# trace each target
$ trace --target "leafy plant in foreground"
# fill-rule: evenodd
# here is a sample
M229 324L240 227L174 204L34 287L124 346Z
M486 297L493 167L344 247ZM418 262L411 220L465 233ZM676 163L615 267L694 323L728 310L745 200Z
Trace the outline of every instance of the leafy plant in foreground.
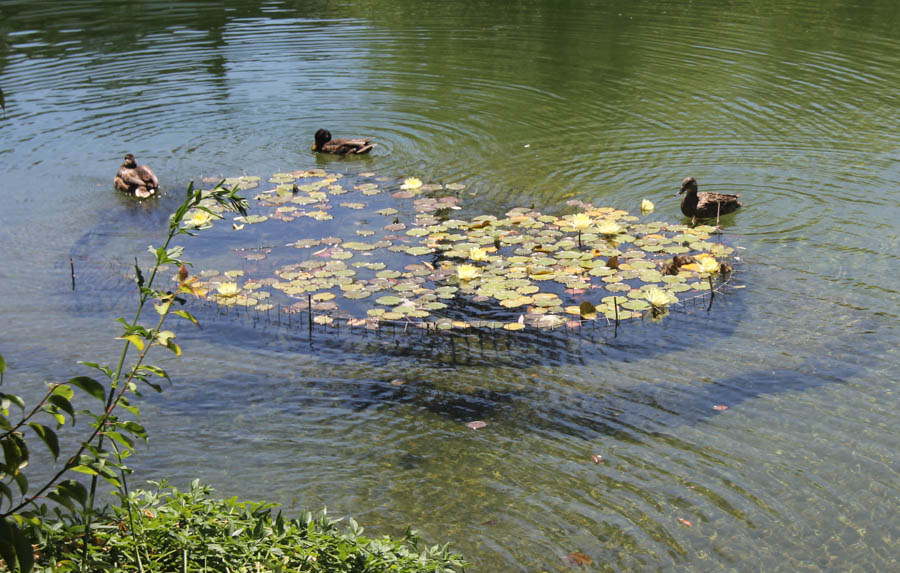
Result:
M42 523L51 517L62 520L68 517L83 536L82 555L86 557L93 530L94 500L99 477L114 485L123 498L129 496L125 476L130 470L122 461L133 453L135 439L147 439L146 431L136 420L120 418L122 409L136 418L140 410L129 401L129 395L140 396L139 382L161 392L157 378L170 379L164 369L144 362L151 348L160 345L180 356L181 350L172 331L162 329L166 318L173 313L196 323L196 319L185 310L173 310L173 304L185 302L180 294L198 292L181 258L182 246L170 246L173 239L180 234L192 235L191 227L182 224L188 212L204 212L215 218L222 218L209 207L217 206L246 215L246 200L237 194L237 187L229 189L220 184L210 191L195 190L190 184L185 199L170 219L167 237L162 246L149 249L156 259L146 279L136 260L134 268L139 294L137 310L131 322L121 317L123 347L115 368L90 361L83 364L103 374L105 384L89 376L75 376L64 383L50 383L43 397L30 410L19 395L0 392L0 445L4 455L0 471L0 556L9 570L31 571L34 565L33 543ZM38 487L31 489L26 471L31 458L27 436L37 437L44 443L53 459L59 461L61 453L58 432L69 420L74 427L76 416L72 401L76 388L103 403L102 410L78 412L92 418L90 429L74 451L49 478L41 479ZM180 266L178 287L173 291L154 288L154 283L161 268L170 265ZM152 302L157 314L154 324L147 326L139 322L147 302ZM62 478L74 471L92 476L89 488L76 480ZM126 359L132 347L140 354L126 369ZM44 497L56 503L52 511L36 502ZM0 355L0 385L6 368L5 360ZM10 419L13 406L22 412L18 420Z
M324 510L316 516L305 511L299 519L287 519L270 504L212 498L211 489L195 480L188 491L181 492L165 483L154 483L156 490L132 492L121 504L97 515L93 543L83 563L77 547L68 543L78 531L76 527L63 526L43 529L44 542L38 547L40 571L75 572L80 564L92 570L112 570L124 572L152 571L317 572L449 572L461 570L466 564L443 545L419 550L416 534L408 529L400 539L364 537L362 528L351 518L346 527L339 527L340 520L330 519Z

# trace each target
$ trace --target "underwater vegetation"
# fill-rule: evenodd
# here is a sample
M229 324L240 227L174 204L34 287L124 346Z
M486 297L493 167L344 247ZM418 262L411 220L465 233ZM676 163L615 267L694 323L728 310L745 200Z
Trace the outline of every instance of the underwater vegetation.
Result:
M306 313L310 324L376 329L385 324L432 330L481 328L506 330L576 328L591 320L621 321L648 316L660 320L669 307L692 297L709 295L729 278L734 248L723 243L715 227L654 222L615 208L569 200L564 216L543 214L531 207L513 208L502 216L488 215L461 216L463 184L426 184L414 177L401 180L365 173L351 177L318 169L277 173L265 181L270 187L258 193L249 214L225 221L216 204L201 204L186 215L184 226L223 234L216 244L229 246L230 259L213 256L215 264L192 270L188 282L196 296L209 302L277 315ZM255 190L265 184L260 176L226 178L225 185ZM645 203L639 207L648 215L653 209Z

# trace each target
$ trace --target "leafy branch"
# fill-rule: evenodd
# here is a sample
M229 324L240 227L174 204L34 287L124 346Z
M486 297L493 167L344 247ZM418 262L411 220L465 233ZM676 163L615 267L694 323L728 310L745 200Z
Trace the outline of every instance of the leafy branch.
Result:
M183 247L170 245L177 235L195 235L193 228L185 223L185 216L192 211L201 211L220 219L219 212L227 210L246 215L247 201L237 193L237 186L228 190L221 181L212 191L194 190L193 183L187 188L186 198L170 218L167 236L162 246L149 249L156 259L146 280L136 259L134 269L140 298L134 317L130 322L121 318L123 346L115 369L92 361L81 363L104 374L108 381L108 387L88 376L77 376L64 383L50 383L45 394L28 413L24 399L17 395L0 392L0 443L4 456L0 471L0 509L5 502L7 508L0 510L0 555L9 570L27 573L34 567L32 540L27 538L23 527L41 521L43 514L35 506L36 501L45 496L84 520L84 551L86 555L98 477L102 477L126 495L125 474L130 471L121 461L134 452L134 438L147 439L146 430L136 421L119 419L115 412L120 406L136 417L140 410L129 403L128 394L140 396L137 383L142 382L159 392L162 386L151 381L152 376L169 379L167 372L158 366L144 364L151 347L162 346L180 356L181 350L172 331L162 329L166 318L173 313L196 324L197 320L186 310L173 310L173 304L186 302L179 294L201 294L182 259ZM93 418L90 432L60 468L29 493L29 483L24 470L29 464L30 454L24 428L29 427L44 443L55 461L59 459L60 453L58 432L69 418L74 426L73 387L105 403L99 415L87 410ZM155 289L153 285L160 270L169 264L179 267L176 291ZM147 328L139 323L147 302L152 300L159 317L154 326ZM60 481L70 470L91 475L90 492L77 480ZM55 429L32 420L40 413L48 414L56 423ZM124 370L129 351L133 345L140 353L129 369ZM10 423L10 406L17 406L23 413L18 421ZM5 359L0 355L0 385L6 370ZM103 442L107 436L114 442L112 452L106 450ZM15 482L19 495L14 495L11 486ZM117 469L122 479L116 477Z

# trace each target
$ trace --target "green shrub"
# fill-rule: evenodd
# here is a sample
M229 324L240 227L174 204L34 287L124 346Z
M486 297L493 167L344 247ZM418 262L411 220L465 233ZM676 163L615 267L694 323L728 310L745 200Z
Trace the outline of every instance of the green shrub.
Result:
M287 519L271 504L212 498L211 488L194 481L188 491L181 491L162 482L152 491L134 491L117 505L106 508L95 515L92 530L93 539L85 563L82 556L81 538L84 528L78 519L44 520L28 533L37 540L35 571L59 572L90 571L257 572L441 572L460 571L466 564L444 546L419 549L416 534L408 529L400 539L364 537L362 528L351 518L345 525L327 516L324 510L316 516L307 511L298 519ZM134 517L132 532L128 504Z

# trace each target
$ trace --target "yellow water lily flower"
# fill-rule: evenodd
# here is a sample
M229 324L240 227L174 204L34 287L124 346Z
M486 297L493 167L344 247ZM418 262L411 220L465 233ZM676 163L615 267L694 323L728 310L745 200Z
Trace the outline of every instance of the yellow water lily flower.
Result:
M479 268L473 265L463 264L456 267L458 278L463 281L470 280L476 278L479 274Z
M600 234L607 235L612 235L617 234L622 232L622 227L617 223L613 221L603 221L598 225L597 230Z
M593 222L592 218L588 214L584 213L579 213L572 216L571 221L572 226L576 229L582 230L590 226Z
M216 288L219 296L226 297L236 296L239 292L239 288L236 282L225 282L223 283L219 283Z
M415 177L411 177L406 179L403 184L403 187L407 189L416 189L420 188L423 184L421 180Z
M185 220L185 226L195 228L204 226L212 222L213 218L211 214L201 210L193 210L190 217Z
M651 213L655 208L653 203L649 200L643 199L640 207L641 213L645 215Z
M474 247L469 250L469 258L474 261L483 261L487 259L487 252L484 248Z
M669 295L661 289L657 287L651 287L644 292L644 297L653 307L660 308L665 306L670 303Z
M714 274L718 272L720 266L716 259L712 257L701 258L698 262L699 263L700 271L704 273Z

